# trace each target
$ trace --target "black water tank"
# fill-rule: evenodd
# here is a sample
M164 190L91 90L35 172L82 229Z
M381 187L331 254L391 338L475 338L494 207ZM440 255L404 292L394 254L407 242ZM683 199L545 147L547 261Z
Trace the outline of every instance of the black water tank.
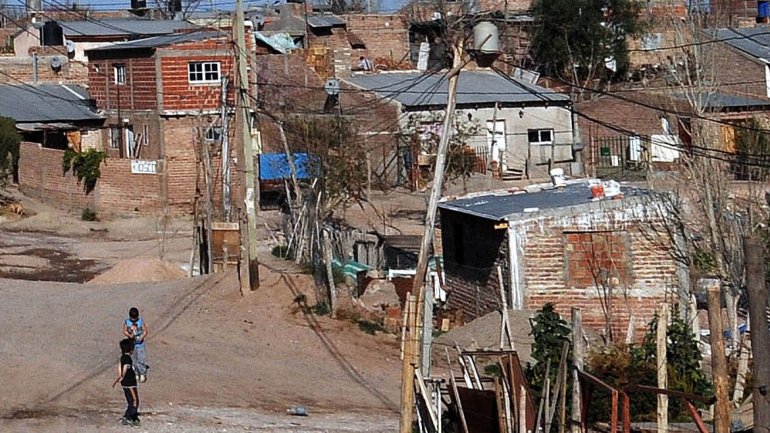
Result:
M43 25L42 32L42 46L60 46L64 45L64 40L63 29L57 22L53 21L48 21Z
M182 1L180 0L170 0L168 3L168 11L172 13L181 12L182 10Z
M143 9L147 8L147 1L145 0L131 0L131 9Z

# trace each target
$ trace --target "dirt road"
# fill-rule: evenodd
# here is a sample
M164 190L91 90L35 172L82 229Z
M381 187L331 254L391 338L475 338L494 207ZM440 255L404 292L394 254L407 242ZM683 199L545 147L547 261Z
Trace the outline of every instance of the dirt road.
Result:
M109 387L115 374L121 322L130 306L138 305L153 334L148 342L149 380L140 389L143 426L135 431L166 432L257 431L273 432L304 431L383 432L397 429L400 371L397 337L390 335L367 336L352 323L302 313L292 301L300 292L312 297L312 280L287 262L262 254L261 289L241 297L234 273L164 282L103 285L9 279L0 279L0 328L4 334L0 346L0 431L67 432L126 431L116 422L125 406L121 391ZM0 255L27 257L32 262L41 258L28 253L38 242L68 254L70 263L61 270L103 269L121 257L157 254L150 239L116 239L91 233L49 234L26 230L5 231L0 226ZM182 263L188 240L178 233L166 253ZM285 410L294 405L307 406L309 417L290 417Z

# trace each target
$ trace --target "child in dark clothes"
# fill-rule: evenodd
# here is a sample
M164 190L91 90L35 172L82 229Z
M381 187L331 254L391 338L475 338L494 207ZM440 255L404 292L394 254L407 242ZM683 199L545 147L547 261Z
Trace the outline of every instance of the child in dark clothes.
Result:
M127 407L121 422L125 425L132 425L136 426L140 425L140 421L138 417L138 409L139 401L136 375L133 368L132 354L134 349L134 340L127 338L120 341L121 355L119 369L119 374L112 385L113 389L120 382L127 402Z

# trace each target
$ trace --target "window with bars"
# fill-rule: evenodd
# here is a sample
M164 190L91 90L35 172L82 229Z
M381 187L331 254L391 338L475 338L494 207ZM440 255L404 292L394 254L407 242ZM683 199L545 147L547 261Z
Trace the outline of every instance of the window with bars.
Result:
M188 79L189 83L199 84L202 83L220 83L220 62L190 62L188 65Z

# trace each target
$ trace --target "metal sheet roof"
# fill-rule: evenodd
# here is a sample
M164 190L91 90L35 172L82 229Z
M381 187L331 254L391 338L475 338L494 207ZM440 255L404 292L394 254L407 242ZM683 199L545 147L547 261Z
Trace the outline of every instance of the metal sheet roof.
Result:
M458 81L457 107L469 106L492 105L497 102L503 105L540 104L570 105L570 98L566 95L557 93L539 86L525 83L512 77L507 78L488 70L461 71ZM393 72L374 74L358 74L344 80L363 89L372 91L383 97L395 100L408 108L446 106L448 84L445 72L425 73L412 71L410 72Z
M86 89L73 85L49 84L30 84L16 85L2 84L0 88L0 116L11 118L20 123L44 122L42 123L98 120L104 118L92 110Z
M755 97L751 97L739 95L728 94L719 92L713 93L704 93L700 95L699 94L700 104L707 108L712 109L746 108L757 107L763 107L770 106L770 99L760 99ZM686 95L680 94L673 95L678 99L682 100L686 100Z
M541 214L548 211L593 203L590 187L588 181L580 181L565 185L564 187L544 189L540 191L515 194L510 192L480 195L443 202L439 204L439 208L464 213L475 216L496 221L505 220L518 215L533 213ZM649 191L644 189L621 186L624 197L644 196L649 195Z
M150 49L163 47L181 43L191 42L227 36L224 32L214 31L198 31L196 32L164 35L124 42L120 42L97 48L85 51L87 55L90 52L103 52L119 50Z
M199 27L186 21L170 20L128 19L110 19L75 21L58 21L61 26L66 37L93 37L116 36L134 37L135 38L157 35L170 34L181 29L193 29Z
M334 15L312 15L307 17L307 23L310 27L315 28L326 28L338 26L345 26L346 22L342 19Z
M758 59L770 62L770 34L765 26L759 26L751 28L726 28L705 31L716 39L722 41L730 46Z

